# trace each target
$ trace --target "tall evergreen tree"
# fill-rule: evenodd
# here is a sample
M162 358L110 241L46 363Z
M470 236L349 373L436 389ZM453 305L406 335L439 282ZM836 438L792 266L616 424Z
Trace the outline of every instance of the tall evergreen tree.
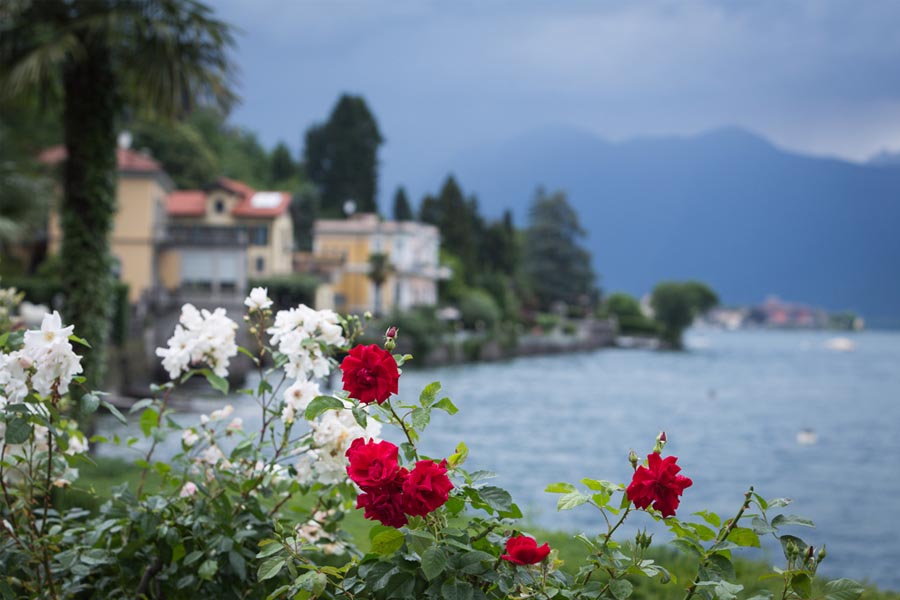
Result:
M62 181L63 193L60 216L63 238L60 252L63 289L67 290L64 312L79 334L94 345L85 355L85 372L91 385L101 385L105 362L104 347L108 336L113 294L112 263L108 240L116 208L116 123L124 108L147 109L172 117L191 109L198 99L210 99L225 107L235 98L230 89L232 68L225 52L233 44L230 27L213 17L210 9L196 0L46 0L13 4L0 22L0 86L11 93L61 91L63 136L67 152Z
M341 216L344 203L349 200L355 201L358 212L377 212L378 150L383 141L376 120L361 96L341 95L326 123L312 126L306 133L304 158L308 175L320 187L323 213L328 216Z
M319 211L319 193L317 187L305 181L292 198L290 208L294 229L294 245L297 250L306 251L312 251L313 245L313 227Z
M298 169L291 155L290 148L283 142L279 142L273 150L271 157L271 182L273 185L279 182L283 182L289 179L298 173Z
M414 215L405 190L403 186L399 186L395 194L393 212L394 220L399 221L413 221Z
M586 305L596 298L595 276L591 264L591 256L578 242L586 235L579 223L577 214L567 201L565 193L560 191L547 195L543 189L539 189L530 210L530 222L524 246L524 265L532 289L541 308L548 309L558 301L570 305Z

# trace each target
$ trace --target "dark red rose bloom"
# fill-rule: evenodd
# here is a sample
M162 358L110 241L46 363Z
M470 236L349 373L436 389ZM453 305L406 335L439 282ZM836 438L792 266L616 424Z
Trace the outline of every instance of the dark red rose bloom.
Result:
M453 486L446 474L447 470L445 460L439 464L429 460L418 461L403 485L403 493L404 511L410 515L423 517L443 505L449 499L449 493Z
M637 508L646 509L652 503L654 508L659 511L665 517L674 516L684 489L692 485L692 480L679 474L681 468L676 465L677 457L671 456L663 458L655 452L648 455L648 467L640 466L635 470L632 481L626 490L627 497Z
M388 441L376 442L372 440L366 443L365 438L356 438L344 455L350 460L347 472L350 479L365 490L380 487L388 484L394 480L400 468L398 461L398 447Z
M360 494L357 499L357 509L365 508L364 516L366 519L380 521L383 525L398 528L407 524L408 520L403 507L403 500L402 483L408 473L405 469L401 469L397 474L394 481L387 485Z
M359 345L350 350L348 356L342 361L341 366L343 373L343 389L362 403L367 404L374 401L380 404L389 398L392 393L397 394L399 374L396 362L390 353L375 344L367 346Z
M536 540L527 536L521 535L508 539L506 546L506 554L501 555L501 558L510 562L520 565L527 565L541 563L549 554L551 550L547 542L538 548Z

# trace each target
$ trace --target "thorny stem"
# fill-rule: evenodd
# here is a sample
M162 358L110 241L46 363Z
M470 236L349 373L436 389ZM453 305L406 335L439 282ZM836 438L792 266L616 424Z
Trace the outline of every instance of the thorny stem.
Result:
M734 518L725 527L721 529L712 547L726 540L731 533L736 527L743 514L749 508L751 497L754 489L752 485L744 495L744 501ZM704 556L698 568L698 574L687 590L687 592L683 600L690 600L695 593L700 579L700 571L708 565L709 560L713 553L708 551Z

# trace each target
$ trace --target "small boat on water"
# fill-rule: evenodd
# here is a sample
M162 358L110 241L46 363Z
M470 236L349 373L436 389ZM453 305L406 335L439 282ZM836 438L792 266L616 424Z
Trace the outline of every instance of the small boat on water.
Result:
M805 428L798 432L796 436L796 440L799 445L811 445L816 444L818 440L817 435L813 429Z
M847 337L835 337L826 341L824 345L829 350L845 352L851 352L855 350L855 343Z

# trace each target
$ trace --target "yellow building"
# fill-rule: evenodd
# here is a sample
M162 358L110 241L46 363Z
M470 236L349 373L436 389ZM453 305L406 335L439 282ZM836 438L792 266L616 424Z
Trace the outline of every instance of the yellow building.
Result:
M166 236L166 198L174 186L158 162L148 156L120 146L117 150L118 175L116 192L117 210L110 238L110 246L119 278L129 286L129 300L134 303L149 295L159 284L158 269L159 249ZM59 251L61 240L58 212L51 209L48 226L48 251L53 254ZM65 160L66 152L64 146L56 146L43 152L40 157L41 161L48 164L57 164Z
M449 270L439 265L440 234L436 226L415 222L382 221L376 214L357 214L345 220L317 220L314 225L313 257L320 264L328 263L341 265L331 271L330 284L334 309L346 313L360 313L377 310L386 313L396 308L403 309L420 305L435 305L437 301L437 282L449 276ZM371 277L371 258L372 254L385 254L388 262L387 278L378 291Z
M158 162L148 156L120 146L117 150L118 174L116 195L117 209L110 238L110 246L119 279L129 285L129 298L132 303L148 302L178 295L214 300L232 296L239 297L246 293L247 279L292 273L293 225L289 209L291 196L286 192L259 192L240 182L222 178L205 190L173 190L173 184ZM48 226L48 250L52 253L58 252L61 240L58 212L51 210ZM48 164L58 164L66 159L65 147L57 146L43 152L39 159Z
M245 264L237 264L235 254L223 261L224 248L203 250L197 247L189 253L182 249L180 281L185 282L201 282L213 272L236 279L241 271L249 278L256 278L290 274L292 270L293 224L289 208L291 199L289 192L273 191L256 191L246 184L223 177L205 190L179 190L168 195L166 209L170 224L169 229L177 244L200 241L229 232L246 239Z

